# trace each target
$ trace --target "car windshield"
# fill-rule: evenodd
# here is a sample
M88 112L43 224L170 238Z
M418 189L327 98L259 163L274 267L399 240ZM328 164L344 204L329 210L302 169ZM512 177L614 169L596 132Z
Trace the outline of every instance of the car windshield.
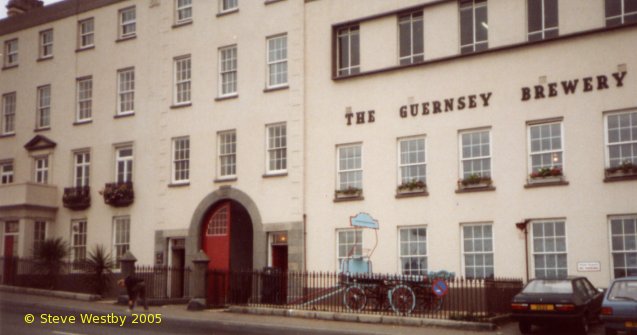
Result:
M637 281L616 281L612 286L609 292L608 296L610 300L630 300L637 301Z
M527 286L523 289L522 293L547 293L568 294L573 293L573 289L571 281L565 280L534 280L529 282Z

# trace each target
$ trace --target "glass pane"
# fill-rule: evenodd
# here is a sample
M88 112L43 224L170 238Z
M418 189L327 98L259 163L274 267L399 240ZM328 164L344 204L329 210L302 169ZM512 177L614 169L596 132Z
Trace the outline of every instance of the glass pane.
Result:
M548 28L557 27L558 25L558 7L557 0L544 0L545 12L545 27Z
M542 29L542 5L541 0L528 0L528 32L532 32L537 31Z
M621 14L621 0L605 0L605 5L606 17L616 16Z

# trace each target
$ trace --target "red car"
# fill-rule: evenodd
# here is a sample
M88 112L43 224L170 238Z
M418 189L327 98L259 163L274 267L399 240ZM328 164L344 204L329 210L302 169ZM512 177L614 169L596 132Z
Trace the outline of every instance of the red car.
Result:
M558 325L568 325L570 329L575 329L577 333L584 334L588 332L590 322L598 319L603 298L603 292L597 289L584 277L569 277L565 279L535 279L530 281L521 292L513 298L511 304L512 318L519 322L519 329L523 334L530 333L533 325L547 326Z

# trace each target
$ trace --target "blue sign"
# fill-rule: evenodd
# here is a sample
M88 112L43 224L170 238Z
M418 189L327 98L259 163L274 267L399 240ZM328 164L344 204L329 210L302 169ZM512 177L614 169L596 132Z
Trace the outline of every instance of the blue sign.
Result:
M360 213L353 217L350 217L350 220L351 226L358 227L377 229L379 229L379 224L377 220L372 218L369 214L365 213Z
M442 279L436 279L433 284L432 286L432 290L435 295L439 297L445 296L448 292L448 286L446 282Z

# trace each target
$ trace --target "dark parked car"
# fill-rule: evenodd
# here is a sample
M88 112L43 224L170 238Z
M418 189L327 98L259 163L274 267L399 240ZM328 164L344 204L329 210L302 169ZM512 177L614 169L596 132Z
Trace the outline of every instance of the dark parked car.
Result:
M535 279L530 281L521 292L514 297L511 303L512 315L513 319L519 322L519 329L523 334L530 333L533 325L549 326L554 325L565 325L581 334L587 334L590 322L598 319L604 293L598 290L584 277L569 277L565 279Z
M612 282L603 300L601 318L604 323L606 335L612 335L617 334L617 331L624 331L633 334L637 334L637 277L625 277L616 279Z

